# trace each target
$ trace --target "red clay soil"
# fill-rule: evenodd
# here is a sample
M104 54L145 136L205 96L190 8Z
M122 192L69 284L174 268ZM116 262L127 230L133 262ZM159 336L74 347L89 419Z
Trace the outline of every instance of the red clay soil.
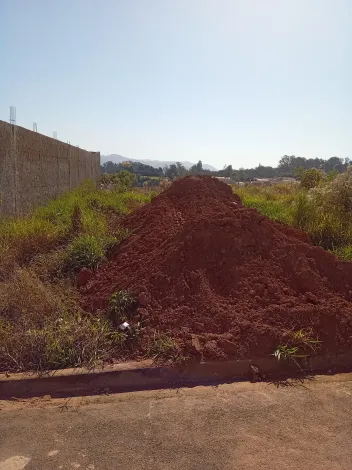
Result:
M81 292L83 305L93 311L106 310L111 294L119 290L129 290L138 296L141 304L138 313L147 325L147 334L155 329L174 338L183 352L195 352L194 344L203 357L222 358L226 357L247 358L269 355L280 344L290 344L293 332L303 329L321 341L322 351L338 351L352 349L352 263L341 262L320 247L313 246L305 233L272 221L255 210L243 207L238 196L233 194L231 188L216 179L208 177L189 177L173 182L170 188L125 218L123 224L133 231L133 235L122 245L115 260L103 266Z

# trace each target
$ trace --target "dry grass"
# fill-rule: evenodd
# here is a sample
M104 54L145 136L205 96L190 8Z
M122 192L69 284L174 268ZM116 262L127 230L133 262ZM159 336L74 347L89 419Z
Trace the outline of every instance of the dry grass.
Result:
M40 371L67 367L92 366L112 356L118 355L125 341L124 335L116 330L107 317L95 317L80 308L75 275L78 269L85 265L93 268L105 260L105 250L118 249L118 245L129 235L110 223L111 215L115 215L117 220L134 207L150 200L150 194L109 192L98 190L89 182L77 190L66 194L25 218L19 219L0 219L0 371ZM72 269L66 269L69 263Z

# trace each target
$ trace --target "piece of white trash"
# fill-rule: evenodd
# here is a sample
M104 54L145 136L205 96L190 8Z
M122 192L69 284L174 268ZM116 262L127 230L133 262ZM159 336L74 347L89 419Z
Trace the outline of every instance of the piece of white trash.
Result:
M130 326L128 322L123 322L123 323L119 325L119 329L121 329L123 331L129 330L130 328Z

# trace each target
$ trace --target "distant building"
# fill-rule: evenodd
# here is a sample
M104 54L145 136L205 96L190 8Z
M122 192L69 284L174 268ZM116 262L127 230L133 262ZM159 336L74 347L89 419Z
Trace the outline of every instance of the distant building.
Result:
M298 183L298 182L295 178L289 177L277 177L275 178L257 178L250 182L249 184L256 185L269 185L281 183Z
M215 178L216 178L221 181L225 183L230 185L233 184L238 184L238 181L236 181L233 179L229 177L220 177L216 176Z
M264 178L256 178L251 181L244 182L240 182L233 179L234 178L226 177L220 177L216 176L214 177L227 184L232 185L242 186L246 184L253 185L269 185L281 183L298 183L298 182L295 178L289 177Z

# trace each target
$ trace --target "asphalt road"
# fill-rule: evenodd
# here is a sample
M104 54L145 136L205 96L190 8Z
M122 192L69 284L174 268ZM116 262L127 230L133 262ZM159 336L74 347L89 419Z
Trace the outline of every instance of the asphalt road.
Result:
M324 377L304 383L278 387L272 384L260 384L240 383L215 387L197 387L188 389L153 391L65 400L37 399L13 402L0 402L0 470L73 470L109 470L122 469L126 470L233 469L259 470L271 469L338 470L352 468L352 375L341 375L333 377Z

